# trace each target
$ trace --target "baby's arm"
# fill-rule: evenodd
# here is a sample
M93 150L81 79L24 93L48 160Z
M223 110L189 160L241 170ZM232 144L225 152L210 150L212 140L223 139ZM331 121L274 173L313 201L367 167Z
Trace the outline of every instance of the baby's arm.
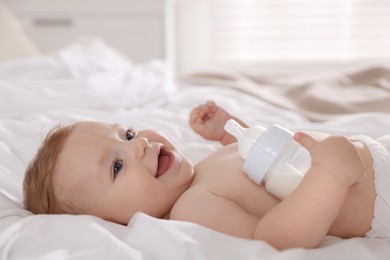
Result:
M255 229L254 238L266 241L280 249L293 247L297 246L310 248L318 246L328 232L332 224L338 215L341 209L350 186L364 178L364 168L358 153L355 147L347 138L339 136L331 136L320 142L317 141L310 136L302 133L297 133L293 138L310 151L312 158L312 166L305 176L302 182L295 191L266 214L258 223Z
M237 141L235 138L229 134L225 132L224 127L226 121L232 118L245 127L248 126L243 121L236 117L231 115L227 111L222 108L218 106L212 101L208 101L205 103L193 108L190 114L189 123L192 129L197 133L207 140L218 141L222 144L226 145Z

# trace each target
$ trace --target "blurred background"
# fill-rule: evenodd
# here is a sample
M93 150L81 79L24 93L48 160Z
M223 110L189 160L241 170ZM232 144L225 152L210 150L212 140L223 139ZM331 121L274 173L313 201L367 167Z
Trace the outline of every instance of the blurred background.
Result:
M1 0L9 7L40 52L45 53L56 50L68 44L86 37L100 37L136 62L141 62L153 59L168 59L180 74L211 67L258 68L267 71L291 70L318 67L336 67L359 63L390 60L390 0L201 0L8 0Z

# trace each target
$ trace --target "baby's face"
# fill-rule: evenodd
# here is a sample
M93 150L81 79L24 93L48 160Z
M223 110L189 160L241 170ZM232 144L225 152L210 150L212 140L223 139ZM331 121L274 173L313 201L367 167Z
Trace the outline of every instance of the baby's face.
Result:
M77 124L66 141L61 152L53 175L54 191L60 201L69 202L84 213L98 216L118 223L127 224L134 213L140 211L155 217L164 217L170 210L177 199L189 186L193 177L193 166L176 148L168 139L154 131L150 130L135 132L123 126L98 122L83 122Z

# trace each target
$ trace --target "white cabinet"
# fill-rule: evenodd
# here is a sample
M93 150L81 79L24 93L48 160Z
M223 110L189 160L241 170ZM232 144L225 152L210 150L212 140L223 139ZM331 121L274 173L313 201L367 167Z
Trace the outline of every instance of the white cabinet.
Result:
M21 21L27 33L41 50L43 52L49 52L60 48L85 37L101 37L109 44L118 49L132 60L137 62L144 61L155 58L164 58L164 0L6 0L6 2Z

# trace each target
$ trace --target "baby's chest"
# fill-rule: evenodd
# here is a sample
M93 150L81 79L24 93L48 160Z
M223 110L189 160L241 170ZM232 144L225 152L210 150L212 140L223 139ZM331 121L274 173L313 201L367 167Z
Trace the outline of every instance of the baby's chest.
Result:
M195 167L196 175L194 182L190 189L192 188L201 191L206 191L237 204L245 211L257 217L262 217L264 213L274 206L278 201L276 198L266 191L263 185L258 185L251 181L247 175L242 170L242 166L244 161L238 154L235 148L227 147L227 149L216 153L202 161Z

